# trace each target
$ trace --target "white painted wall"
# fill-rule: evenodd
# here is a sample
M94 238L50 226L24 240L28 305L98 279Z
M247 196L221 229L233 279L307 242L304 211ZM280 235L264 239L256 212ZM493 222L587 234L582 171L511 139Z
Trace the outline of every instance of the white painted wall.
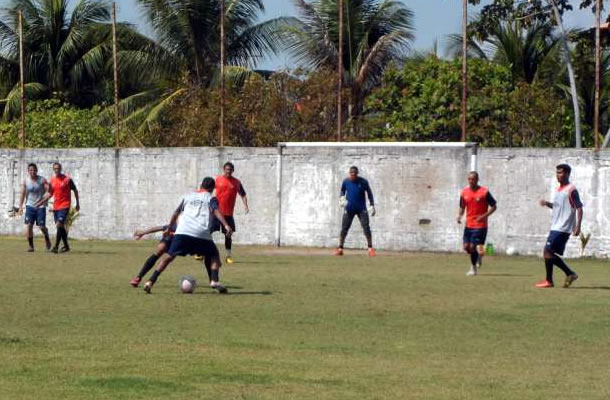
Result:
M73 176L81 195L81 216L70 235L80 238L128 239L135 229L165 223L183 194L195 188L203 177L217 175L225 161L232 161L236 167L235 176L241 179L248 193L251 212L245 216L240 200L236 206L237 235L235 243L270 245L276 243L276 220L278 207L277 178L278 153L276 148L173 148L169 149L74 149L0 150L0 235L16 235L22 232L22 218L8 218L7 211L18 202L20 187L28 162L36 162L42 176L51 176L51 163L61 161L65 172ZM401 250L460 251L463 226L455 224L459 191L464 186L471 161L471 150L454 148L406 148L384 147L360 148L318 148L292 147L283 149L281 184L281 245L332 247L336 245L342 211L338 206L339 187L351 165L358 165L362 177L369 180L376 199L378 216L371 218L374 243L378 249ZM537 205L538 199L550 196L556 185L554 165L568 161L573 167L572 180L580 191L585 207L584 231L593 233L586 253L604 257L610 256L610 150L597 154L584 150L561 149L479 149L478 162L482 185L488 186L498 201L498 211L491 219L488 240L501 252L511 245L524 254L539 254L549 229L549 211ZM364 236L356 218L346 242L347 247L365 247ZM579 240L575 238L569 242L567 255L579 255ZM422 220L430 220L430 224L421 224Z

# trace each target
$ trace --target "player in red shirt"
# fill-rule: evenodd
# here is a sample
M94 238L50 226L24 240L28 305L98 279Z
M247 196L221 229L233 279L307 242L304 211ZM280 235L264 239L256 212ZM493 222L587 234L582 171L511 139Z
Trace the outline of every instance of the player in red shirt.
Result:
M233 216L237 195L241 197L246 215L249 211L247 197L246 193L240 181L232 176L234 169L234 165L230 162L226 162L223 167L223 175L217 176L215 181L216 185L216 194L219 204L219 211L223 216L234 233L236 230L235 222ZM231 264L234 262L231 256L232 239L218 220L215 220L212 228L212 232L221 230L225 237L226 263Z
M470 254L471 262L472 266L466 275L471 276L477 275L482 263L482 258L484 254L484 244L486 239L488 223L487 222L488 217L496 211L496 201L486 187L478 186L479 174L475 171L468 173L468 180L469 186L463 189L460 196L459 212L457 217L457 221L460 225L463 214L466 210L466 221L463 239L463 249Z
M73 180L68 176L62 173L62 165L57 162L53 164L54 175L49 182L49 191L39 203L43 204L54 196L53 210L55 223L57 228L56 243L51 251L54 253L71 251L68 242L68 233L65 227L65 223L71 204L71 193L73 190L76 201L75 211L80 211L79 194ZM64 245L60 250L58 250L60 241L63 241Z

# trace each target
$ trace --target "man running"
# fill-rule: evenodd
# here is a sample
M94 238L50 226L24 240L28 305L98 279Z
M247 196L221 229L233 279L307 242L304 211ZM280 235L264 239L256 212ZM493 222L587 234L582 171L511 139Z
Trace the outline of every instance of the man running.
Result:
M360 222L364 232L367 242L369 256L375 256L376 254L372 244L372 235L369 223L369 215L366 206L365 193L371 207L371 216L375 216L376 213L374 203L374 198L367 180L358 176L359 172L357 166L352 166L349 170L348 178L344 179L341 187L340 194L341 198L346 202L342 219L342 226L339 239L339 245L334 254L338 256L343 256L344 242L355 216L358 216Z
M39 206L46 203L52 197L54 197L53 210L55 223L57 228L56 243L51 251L54 253L71 251L68 242L68 233L65 227L65 223L71 204L71 192L74 192L76 203L75 210L80 211L79 194L73 180L67 175L63 174L61 164L57 162L53 164L54 175L50 181L50 190L37 204ZM59 244L62 240L64 245L59 251Z
M571 166L564 164L556 165L556 177L559 184L552 203L545 200L540 200L540 205L552 209L551 222L551 228L544 249L544 257L546 273L546 279L536 284L535 287L542 288L550 288L554 286L553 277L553 264L564 272L566 276L564 284L564 288L570 287L572 283L578 279L578 274L571 269L560 256L563 254L571 233L575 236L579 236L581 231L581 226L583 215L583 205L581 201L577 190L574 185L570 183Z
M202 182L200 191L193 192L184 196L179 206L174 213L168 225L178 224L170 248L161 258L159 265L151 277L144 285L144 291L150 293L159 276L176 257L197 254L201 255L209 262L210 270L210 287L217 290L221 293L226 293L227 289L219 283L219 271L221 264L218 250L212 239L210 230L212 214L222 223L227 235L231 235L232 229L218 209L218 201L212 195L215 185L214 178L206 177Z
M49 189L49 185L46 179L37 174L37 165L31 162L28 166L28 173L29 177L25 179L22 185L22 189L19 207L19 215L23 214L23 205L25 200L25 233L29 245L28 252L34 252L33 229L35 223L44 235L47 251L51 249L51 243L46 225L46 203L41 203L37 205Z
M236 232L236 225L233 217L237 194L241 197L246 214L248 214L249 210L246 192L241 182L232 176L234 171L234 165L230 162L226 162L223 167L223 175L217 176L215 181L216 187L216 195L219 205L219 210L230 227L232 232ZM226 263L231 265L234 261L231 255L232 243L232 237L216 219L212 227L212 232L221 230L225 237Z
M477 171L473 171L468 174L468 186L462 190L460 197L460 202L457 223L461 225L461 218L466 210L466 222L463 237L463 250L470 254L471 266L470 270L465 274L468 276L473 276L477 275L482 265L482 259L485 251L484 246L487 234L488 222L488 217L496 211L496 201L487 188L478 185L479 177Z

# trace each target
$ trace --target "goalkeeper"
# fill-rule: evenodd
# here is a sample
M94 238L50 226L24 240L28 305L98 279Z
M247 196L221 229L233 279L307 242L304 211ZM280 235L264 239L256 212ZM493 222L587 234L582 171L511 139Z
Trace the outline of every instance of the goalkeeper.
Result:
M375 216L374 198L367 180L358 176L359 172L357 166L352 166L349 170L348 178L344 179L341 188L341 195L340 204L344 209L342 220L342 225L339 240L339 245L334 254L338 256L343 255L343 250L345 239L355 216L357 215L362 226L367 242L369 256L376 256L375 250L372 245L372 236L369 224L369 214L366 207L365 193L368 198L371 209L371 216Z

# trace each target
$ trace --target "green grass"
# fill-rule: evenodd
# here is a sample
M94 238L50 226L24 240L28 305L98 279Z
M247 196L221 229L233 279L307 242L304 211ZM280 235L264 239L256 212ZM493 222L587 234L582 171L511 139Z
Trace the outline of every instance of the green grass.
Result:
M191 258L180 258L163 274L150 296L127 285L154 247L155 242L74 242L71 254L55 255L40 251L27 255L25 239L1 238L0 247L0 399L318 399L610 399L609 339L610 327L610 285L607 261L575 260L570 263L582 275L573 289L534 289L533 284L543 276L542 260L525 257L489 257L479 277L465 278L469 258L458 254L395 254L369 258L361 253L334 258L315 251L273 254L272 248L236 248L237 263L223 268L223 281L230 287L230 295L220 295L200 286L192 296L179 293L177 283L181 275L193 274L202 284L205 280L201 265ZM556 271L557 283L562 282L561 273Z

